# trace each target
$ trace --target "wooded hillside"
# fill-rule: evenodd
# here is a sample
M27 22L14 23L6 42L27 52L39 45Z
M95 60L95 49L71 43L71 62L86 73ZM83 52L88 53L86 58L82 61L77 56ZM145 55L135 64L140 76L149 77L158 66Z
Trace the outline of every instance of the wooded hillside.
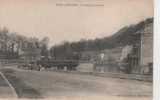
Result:
M74 57L72 56L78 56L82 53L80 52L89 51L96 51L100 50L109 49L120 46L124 46L128 44L132 44L137 41L137 38L139 38L132 35L144 28L145 25L148 24L153 23L153 18L148 18L150 19L146 19L146 20L134 25L127 26L121 29L113 35L109 37L99 38L98 38L94 40L87 40L83 39L77 42L66 42L62 44L55 46L53 46L50 50L50 54L54 57L61 58L59 59L63 58L70 59Z

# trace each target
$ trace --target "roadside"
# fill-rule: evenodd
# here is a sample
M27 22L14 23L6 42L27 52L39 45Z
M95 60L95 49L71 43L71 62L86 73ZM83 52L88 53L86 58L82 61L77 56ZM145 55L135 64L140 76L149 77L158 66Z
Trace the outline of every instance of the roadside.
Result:
M116 73L107 72L105 73L91 72L84 72L72 71L66 72L68 71L55 71L57 72L61 72L74 74L89 75L97 76L101 77L105 77L116 78L123 79L136 80L140 81L153 82L152 78L153 79L152 77L154 76L148 75L142 75L130 74Z
M152 84L153 80L153 76L152 75L144 74L130 74L120 73L106 72L102 73L93 71L87 72L88 71L83 72L85 71L74 71L60 70L51 69L47 68L49 69L43 69L40 71L53 72L66 73L71 74L75 74L86 75L90 75L100 77L107 77L114 78L123 79L136 80L140 81L151 82ZM16 65L15 67L11 67L14 68L17 70L29 70L31 69L19 68L17 69ZM9 66L8 66L8 68L12 68ZM33 69L32 71L34 71Z
M24 80L19 79L16 75L12 69L1 69L1 71L4 75L8 81L8 83L12 84L13 88L14 86L14 90L17 94L17 97L20 98L40 98L41 97L38 91L37 91L33 88L26 85L23 81Z
M3 73L0 72L0 98L17 98L17 95L15 91L14 90L14 89L8 81L3 74Z

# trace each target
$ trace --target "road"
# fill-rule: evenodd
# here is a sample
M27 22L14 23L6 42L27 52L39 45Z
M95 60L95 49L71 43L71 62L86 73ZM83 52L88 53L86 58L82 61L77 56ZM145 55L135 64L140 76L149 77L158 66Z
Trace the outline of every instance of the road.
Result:
M50 98L66 100L74 99L79 100L83 99L84 100L92 99L113 100L152 100L152 84L151 82L147 82L132 80L114 78L102 77L94 76L90 75L74 74L59 72L52 72L40 71L42 72L36 71L22 70L14 68L6 68L0 70L6 77L15 89L17 94L19 98Z
M17 96L13 89L12 89L5 79L4 75L0 72L0 97L3 98L17 98Z

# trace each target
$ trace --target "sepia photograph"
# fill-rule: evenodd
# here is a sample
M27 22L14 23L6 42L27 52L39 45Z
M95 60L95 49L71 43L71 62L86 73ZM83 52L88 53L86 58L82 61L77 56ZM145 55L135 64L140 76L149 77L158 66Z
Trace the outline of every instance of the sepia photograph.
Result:
M34 100L94 100L153 100L153 63L154 19L154 0L0 0L0 100L17 100L21 99Z

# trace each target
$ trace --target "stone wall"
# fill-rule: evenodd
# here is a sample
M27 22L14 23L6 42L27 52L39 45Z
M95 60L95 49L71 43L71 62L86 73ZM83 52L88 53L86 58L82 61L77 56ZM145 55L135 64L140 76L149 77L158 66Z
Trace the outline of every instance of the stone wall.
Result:
M146 26L143 34L142 35L142 49L141 47L142 51L141 60L141 65L146 66L150 63L153 63L153 24L150 24Z
M145 26L144 32L142 33L141 42L141 46L142 44L141 49L141 63L140 63L142 68L141 69L141 73L144 74L148 73L152 73L152 68L153 70L152 66L153 68L152 64L153 66L153 23L150 24Z

